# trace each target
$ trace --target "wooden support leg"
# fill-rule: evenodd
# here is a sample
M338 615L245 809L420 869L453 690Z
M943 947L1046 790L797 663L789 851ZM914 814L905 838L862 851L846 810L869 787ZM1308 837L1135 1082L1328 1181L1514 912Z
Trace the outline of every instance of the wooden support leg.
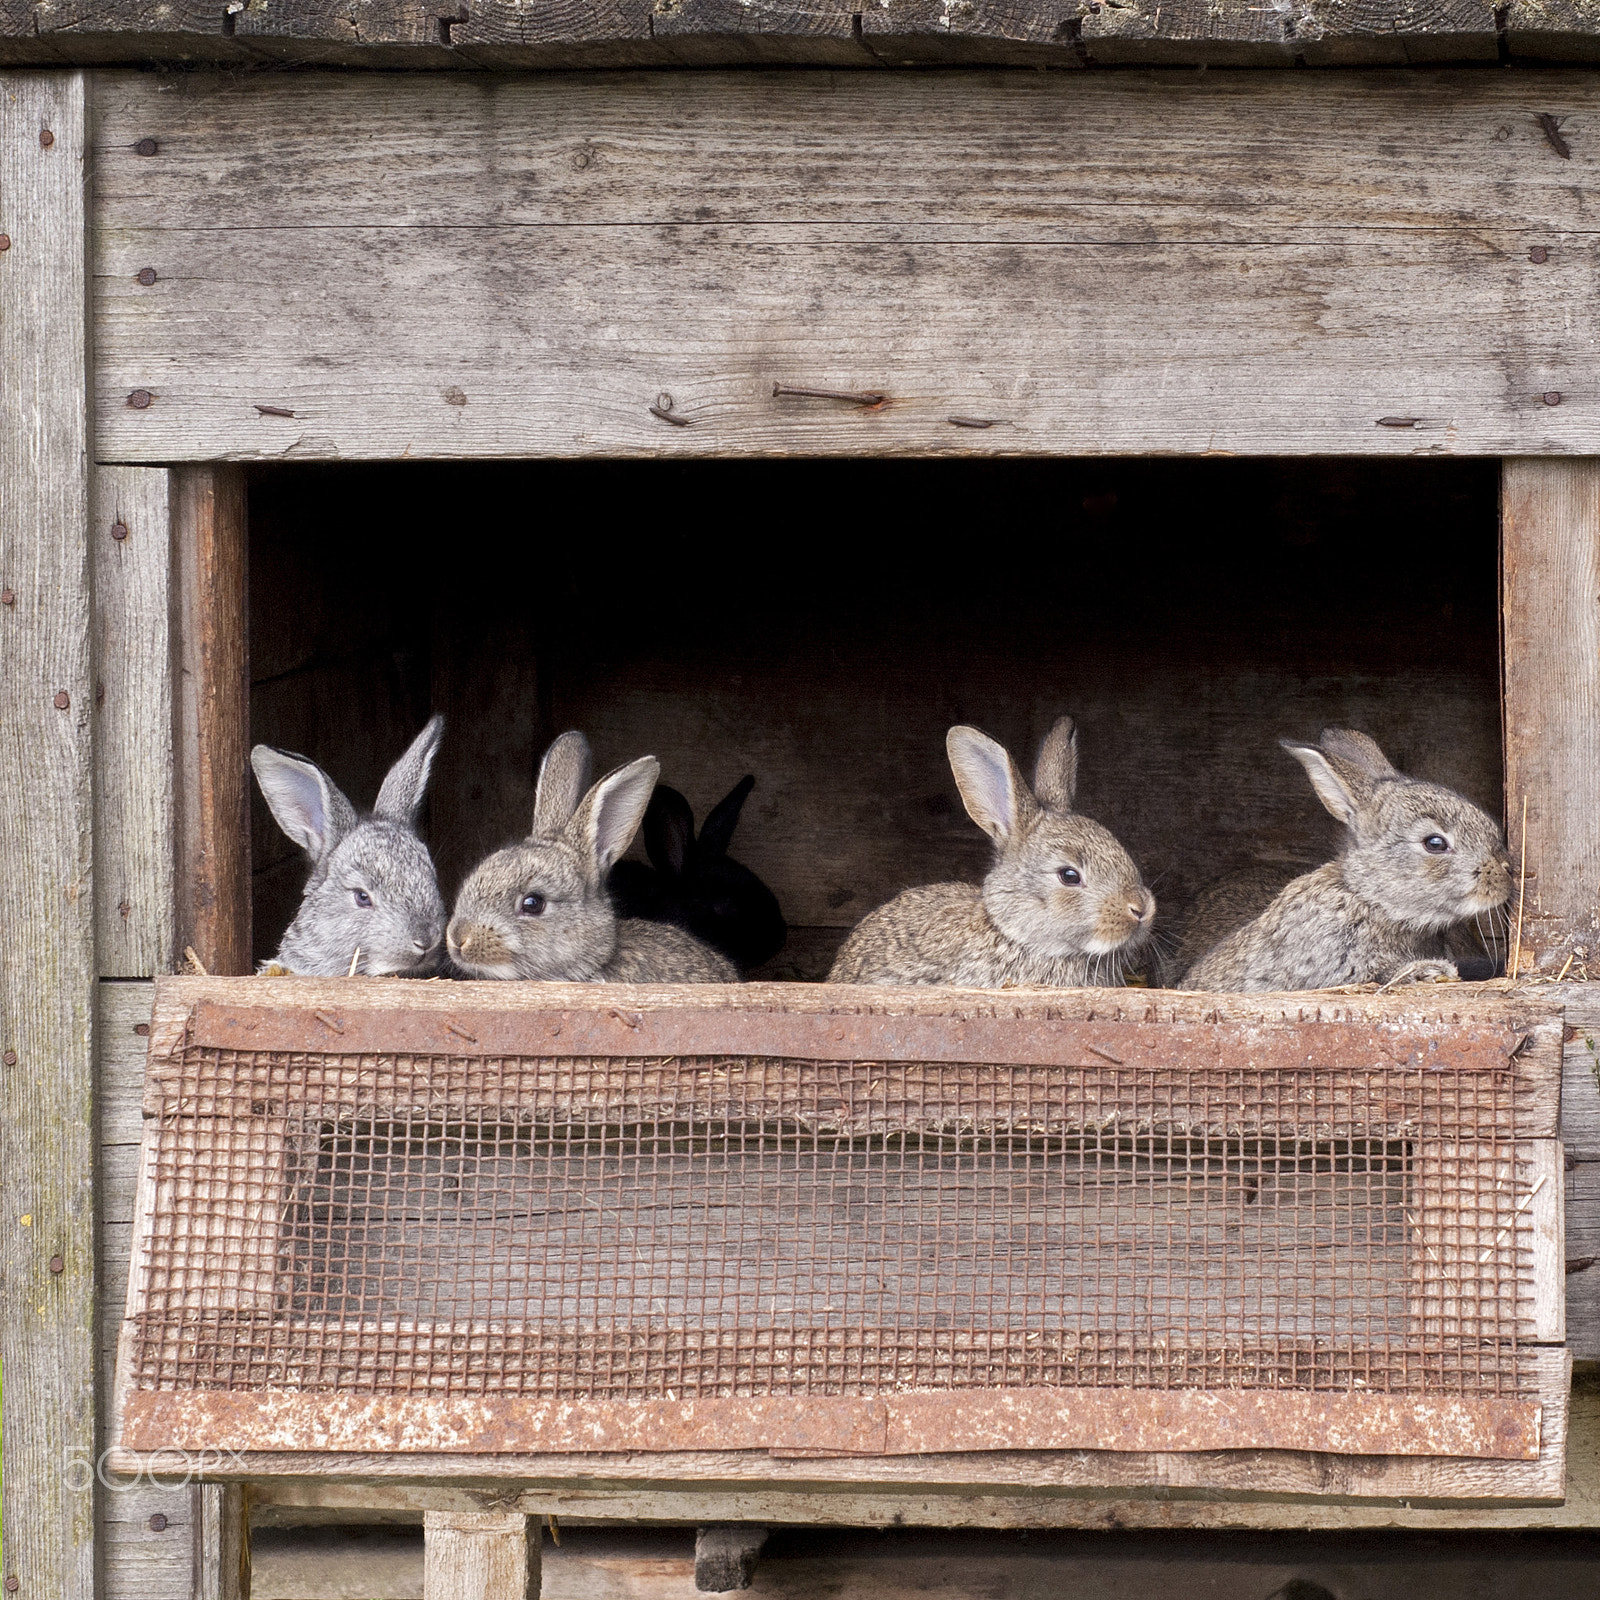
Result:
M701 1526L697 1529L695 1547L695 1586L697 1591L715 1593L751 1588L757 1558L768 1536L768 1528L756 1524L724 1523Z
M1526 798L1528 879L1524 889L1520 970L1559 971L1572 955L1571 976L1600 977L1600 458L1507 459L1502 470L1502 600L1504 673L1505 795L1512 861L1521 860L1523 803Z
M424 1600L537 1600L540 1590L540 1544L537 1524L530 1530L527 1516L520 1513L461 1513L428 1511L425 1515Z

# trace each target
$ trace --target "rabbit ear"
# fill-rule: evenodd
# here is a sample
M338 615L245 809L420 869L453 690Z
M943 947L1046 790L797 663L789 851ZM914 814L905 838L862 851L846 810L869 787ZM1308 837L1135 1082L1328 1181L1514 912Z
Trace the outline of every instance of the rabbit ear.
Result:
M321 768L306 758L262 744L252 748L251 765L273 815L283 832L306 851L314 863L319 865L345 835L356 825L355 809Z
M615 770L595 785L584 798L569 825L594 881L600 881L631 843L638 830L660 773L659 760L648 755Z
M563 830L575 814L589 784L591 756L587 740L581 732L575 730L561 734L548 748L542 760L537 781L535 806L530 838L553 838Z
M1373 739L1359 731L1330 728L1323 731L1320 741L1321 748L1331 761L1347 772L1353 772L1371 781L1397 776L1396 770Z
M747 774L735 786L709 813L700 831L699 845L703 854L720 856L725 855L741 813L742 807L755 784L755 776Z
M1041 746L1035 770L1034 793L1039 801L1057 811L1070 812L1075 794L1078 768L1077 736L1074 720L1069 716L1062 716L1046 736Z
M442 740L445 718L435 714L413 741L406 751L387 773L379 792L375 808L375 816L410 826L414 823L424 797L432 765Z
M1364 794L1350 774L1338 769L1320 747L1281 739L1280 744L1304 767L1319 798L1329 813L1346 826L1354 828Z
M683 794L668 786L657 785L645 813L643 827L647 854L657 870L671 877L681 877L687 863L689 848L694 838L693 812Z
M947 754L966 809L973 820L992 838L1002 843L1012 837L1033 807L1033 799L1007 750L976 728L960 725L950 729L947 735Z

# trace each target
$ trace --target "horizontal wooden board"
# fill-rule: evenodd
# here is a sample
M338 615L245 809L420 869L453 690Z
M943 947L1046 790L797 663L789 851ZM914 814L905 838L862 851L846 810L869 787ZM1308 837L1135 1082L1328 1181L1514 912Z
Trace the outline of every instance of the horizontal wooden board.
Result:
M814 75L524 80L261 78L162 95L155 78L116 77L102 88L95 248L98 447L105 460L784 454L1433 453L1555 454L1600 449L1600 398L1588 379L1590 187L1582 177L1600 150L1553 151L1529 107L1581 121L1600 95L1587 77L1503 74L1419 79L829 77ZM888 394L884 407L774 395L774 384ZM860 160L860 128L873 128L873 162Z

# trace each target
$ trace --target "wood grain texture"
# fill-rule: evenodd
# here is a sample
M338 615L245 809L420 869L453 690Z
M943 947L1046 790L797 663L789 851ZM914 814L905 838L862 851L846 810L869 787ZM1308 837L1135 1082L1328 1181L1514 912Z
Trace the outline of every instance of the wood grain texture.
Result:
M94 590L95 758L96 784L95 867L98 970L102 977L145 977L171 969L174 961L175 885L172 634L169 609L171 568L169 485L167 470L99 467L92 476L93 507L89 531Z
M1566 1195L1565 1265L1567 1341L1574 1360L1600 1362L1600 1161L1587 1160L1574 1162L1564 1174Z
M1526 882L1522 910L1522 940L1541 968L1554 971L1600 942L1600 461L1527 460L1506 462L1503 469L1502 532L1503 707L1508 835L1514 858L1521 860L1523 804L1526 800Z
M717 74L509 80L264 76L160 97L154 78L114 76L105 87L96 255L99 450L109 460L800 454L1413 453L1558 454L1600 449L1600 401L1588 382L1588 239L1596 218L1584 172L1600 155L1579 136L1567 162L1550 149L1528 105L1577 121L1600 105L1600 88L1581 74L1269 77ZM881 410L773 395L774 382L888 392ZM674 428L649 412L663 392L691 425ZM951 415L995 419L988 430L952 426ZM874 161L861 161L860 128L872 127ZM158 138L153 159L132 152L142 136Z
M245 491L242 473L228 468L186 467L174 470L171 481L172 529L177 592L178 662L175 771L178 854L177 954L192 947L208 972L239 973L251 971L248 771L249 713Z
M85 165L87 149L86 85L81 73L0 74L0 227L12 242L0 261L0 565L11 602L0 607L0 791L5 797L0 833L0 920L9 946L0 967L0 1036L5 1114L0 1120L0 1361L4 1361L4 1566L30 1593L92 1600L95 1568L94 1493L68 1484L66 1463L94 1455L94 1026L93 777Z
M428 1511L424 1518L424 1600L538 1600L540 1585L540 1533L537 1527L530 1531L527 1517L517 1512Z
M902 0L853 11L847 0L798 5L794 0L558 0L533 8L508 0L481 0L465 12L436 0L274 0L230 10L223 0L81 4L67 10L46 0L8 0L0 9L0 62L139 62L159 60L445 68L789 63L858 66L984 62L1074 68L1101 65L1347 65L1495 59L1501 42L1494 12L1465 0L1315 0L1281 11L1232 0L1130 0L1120 7L1083 5L1072 17L1042 0L981 0L949 6L941 0ZM1579 0L1516 0L1505 9L1505 39L1514 52L1538 59L1582 60L1597 31L1594 13Z

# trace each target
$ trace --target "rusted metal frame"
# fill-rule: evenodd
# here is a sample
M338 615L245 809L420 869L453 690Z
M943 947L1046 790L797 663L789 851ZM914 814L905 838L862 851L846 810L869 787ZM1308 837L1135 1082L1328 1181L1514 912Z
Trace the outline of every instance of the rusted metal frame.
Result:
M896 1456L1018 1450L1208 1451L1242 1449L1302 1450L1345 1455L1413 1455L1532 1461L1538 1457L1541 1409L1538 1401L1353 1393L1336 1395L1254 1391L1039 1389L923 1392L874 1397L764 1397L612 1402L548 1401L523 1396L415 1397L203 1392L136 1392L125 1399L120 1446L143 1454L179 1449L365 1452L576 1453L759 1450L786 1456Z

